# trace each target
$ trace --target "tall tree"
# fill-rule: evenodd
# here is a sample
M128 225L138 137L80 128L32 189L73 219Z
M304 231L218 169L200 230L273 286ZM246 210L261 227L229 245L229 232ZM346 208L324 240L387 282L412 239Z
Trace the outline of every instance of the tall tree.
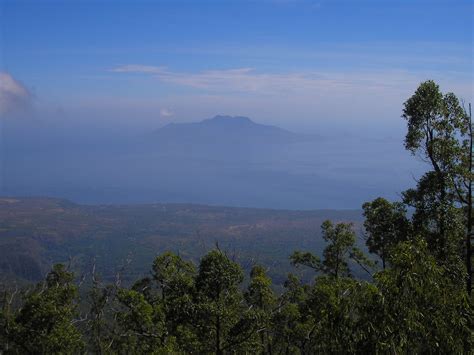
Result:
M472 183L473 184L473 148L474 141L472 123L472 119L471 104L469 103L469 151L468 174L469 172L467 187L468 192L467 201L467 225L466 242L465 240L466 248L466 257L467 279L466 285L468 294L471 295L472 289L472 280L473 276L472 263L472 245L473 233L472 229L474 221L473 220L473 203L472 199L473 189Z
M160 300L165 314L167 329L170 335L175 336L181 348L188 352L192 352L197 341L195 333L192 327L192 321L195 316L195 309L193 301L193 297L195 294L195 284L196 270L193 263L184 260L179 256L171 252L166 252L155 258L153 265L152 272L153 279L156 284L160 296Z
M414 95L407 100L404 105L403 116L407 122L408 129L405 139L405 146L412 154L416 154L429 163L432 169L423 176L418 183L417 189L408 190L404 195L404 202L411 206L415 207L414 224L422 233L426 235L432 249L435 249L440 257L446 257L451 247L449 238L453 238L456 244L464 233L459 224L450 222L461 219L465 226L466 220L459 217L460 211L454 207L468 203L467 182L472 178L469 169L470 143L469 126L469 118L455 95L451 93L443 94L436 83L430 80L420 84Z
M263 352L272 353L270 336L271 332L271 320L273 311L275 307L277 298L272 289L272 280L267 276L264 266L257 265L252 268L250 275L250 282L244 296L247 303L250 306L255 310L257 316L261 349L262 354Z
M109 285L103 285L96 274L94 265L92 273L92 284L91 289L88 295L89 311L89 316L87 322L87 331L89 339L89 346L93 353L100 355L106 353L111 345L112 339L112 331L113 327L111 321L107 322L107 316L112 319L111 315L107 314L109 304L113 295L114 288Z
M201 259L196 284L197 295L196 299L197 315L196 323L203 347L200 351L208 351L212 349L212 352L218 355L231 350L235 351L244 346L246 342L253 337L254 323L248 310L243 302L243 296L239 286L243 279L243 273L241 267L229 259L221 250L213 250Z

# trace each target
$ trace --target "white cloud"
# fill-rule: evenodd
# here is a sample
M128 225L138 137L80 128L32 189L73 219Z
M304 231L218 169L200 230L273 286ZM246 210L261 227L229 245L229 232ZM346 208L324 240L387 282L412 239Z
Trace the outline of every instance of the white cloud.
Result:
M30 106L32 96L28 89L8 73L6 72L0 72L0 115L2 116L6 114L13 113L26 108Z
M170 117L174 115L174 114L170 109L166 108L161 108L160 111L160 116L163 117Z
M143 73L154 74L161 73L166 71L166 67L162 66L157 66L137 65L125 65L114 68L110 71L115 72L123 73L132 72L138 72Z
M346 73L342 72L322 73L312 71L304 72L274 73L261 73L252 68L237 68L225 70L208 70L195 73L177 72L171 71L163 67L159 67L136 65L127 65L113 69L114 72L139 73L150 74L161 82L213 92L225 93L224 92L257 94L264 95L311 94L325 93L329 91L346 92L361 89L375 91L411 85L419 81L416 76L405 71L363 72L354 72Z

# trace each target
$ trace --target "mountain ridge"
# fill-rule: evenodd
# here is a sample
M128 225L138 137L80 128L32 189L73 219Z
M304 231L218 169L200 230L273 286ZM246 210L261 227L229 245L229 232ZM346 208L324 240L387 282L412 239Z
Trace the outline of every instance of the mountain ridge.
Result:
M216 141L235 144L240 143L284 144L298 142L313 139L312 136L295 133L276 126L257 123L247 117L243 116L216 115L214 117L194 122L174 123L170 123L154 131L152 135L154 139L167 143L171 142L176 143L182 141L208 144Z

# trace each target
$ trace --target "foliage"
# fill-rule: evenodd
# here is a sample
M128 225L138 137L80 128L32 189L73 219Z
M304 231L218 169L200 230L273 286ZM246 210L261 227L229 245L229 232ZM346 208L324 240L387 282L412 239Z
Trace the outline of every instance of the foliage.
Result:
M95 268L93 266L92 277L92 283L90 291L88 293L87 301L89 310L88 314L88 318L85 324L86 327L85 334L88 339L87 343L91 352L98 354L102 354L107 352L113 344L113 337L111 331L112 327L108 318L110 315L109 303L113 297L114 288L110 285L103 285L98 278L98 276L95 272Z
M343 276L351 276L349 265L350 258L364 268L372 266L372 262L364 256L363 252L355 246L356 236L351 223L338 223L335 225L330 221L326 219L321 226L323 238L328 244L323 252L323 261L321 262L320 258L308 252L302 252L298 251L293 253L290 258L293 265L303 265L332 276L336 278Z
M195 294L195 280L196 272L195 267L191 262L185 261L179 256L170 252L166 252L154 259L152 273L153 279L157 285L158 290L161 295L161 305L165 313L165 321L168 332L176 337L179 343L183 339L185 341L180 343L182 347L186 348L193 340L190 339L194 337L190 329L192 325L192 320L195 315L195 308L193 302L193 298Z
M387 259L390 255L390 250L398 243L410 237L410 223L406 215L406 208L403 204L398 202L392 203L383 198L379 197L371 202L367 202L362 205L365 219L364 225L366 236L366 242L369 252L377 254L382 259L383 269L385 269Z
M465 111L460 104L458 98L452 93L443 95L435 82L428 80L420 85L413 96L404 103L403 117L407 120L408 129L405 139L405 147L414 154L418 153L431 164L440 181L444 180L445 188L457 182L458 174L466 170L467 164L466 156L468 152L469 119Z
M243 280L243 273L241 267L229 259L221 250L213 250L204 257L201 261L196 279L196 287L197 291L196 300L198 334L201 342L204 347L202 350L211 349L217 354L221 354L225 350L236 349L240 347L245 347L245 343L252 335L252 322L253 314L244 306L242 294L239 290L239 285Z
M75 300L77 296L77 287L72 283L73 275L65 269L63 265L59 264L54 266L51 272L47 275L46 280L37 285L36 289L26 296L25 302L15 315L11 338L15 344L15 348L20 352L37 353L63 353L78 352L82 350L84 345L79 332L73 324L74 318L77 314Z
M115 348L121 352L132 353L165 354L173 350L174 346L173 339L168 339L167 334L165 320L165 315L160 304L150 304L142 293L132 290L120 289L116 297L122 306L122 309L116 313L120 336L118 337Z
M473 308L464 289L464 285L451 276L458 265L447 266L439 263L429 251L427 243L420 238L412 242L404 242L399 244L394 251L391 260L392 267L376 275L375 283L383 296L383 311L377 314L379 318L378 326L379 328L380 350L395 353L411 352L418 353L462 353L474 345L472 335ZM455 261L459 264L463 262L459 258Z
M311 325L312 318L305 317L305 312L304 305L308 297L310 286L303 284L294 274L289 274L285 286L285 292L279 297L278 306L275 311L272 318L272 343L271 348L277 353L297 354L304 345L306 341L307 335Z
M250 274L250 281L246 292L245 292L244 297L249 307L253 307L253 309L256 321L254 326L258 329L260 351L271 353L271 338L272 318L275 306L276 306L277 298L272 288L272 280L267 275L263 266L259 265L254 265Z
M374 340L373 329L365 323L370 320L367 313L366 305L371 303L378 296L377 288L365 282L360 282L350 278L342 277L334 280L326 275L317 279L306 303L307 312L313 320L310 333L308 333L308 341L304 348L305 352L330 353L354 353L363 350L369 351L374 346L367 346Z
M193 264L168 251L155 259L152 275L167 276L140 279L128 289L113 284L102 289L94 285L88 327L93 329L89 347L93 353L144 353L157 354L180 353L207 353L224 354L236 352L305 354L312 353L460 353L472 348L473 308L462 284L454 276L463 265L459 256L449 263L439 262L429 250L426 241L419 237L398 243L390 251L390 264L386 269L375 274L373 282L362 281L331 271L317 276L312 284L306 284L294 275L289 274L282 295L274 294L271 281L262 265L253 266L246 290L241 287L243 279L242 268L219 250L213 250L201 259L197 273ZM74 298L77 290L72 284L72 275L58 265L33 293L27 295L22 306L17 310L9 311L4 307L2 336L10 352L78 353L83 350L81 335L72 323L75 312ZM162 285L176 279L183 281L170 288L163 298ZM334 245L334 234L326 239ZM337 231L332 227L325 223L326 230ZM326 253L326 258L341 254ZM346 248L350 249L350 243L340 243Z
M413 154L417 154L430 164L432 170L428 171L418 182L416 189L410 189L403 194L404 203L415 208L413 219L417 233L425 236L431 248L439 253L439 257L447 257L453 248L453 244L457 244L462 238L466 223L462 212L456 205L468 203L466 186L472 175L469 170L470 150L470 127L469 118L456 96L452 93L442 94L437 84L430 80L421 84L412 97L407 100L404 105L403 117L407 120L407 133L405 139L405 147Z

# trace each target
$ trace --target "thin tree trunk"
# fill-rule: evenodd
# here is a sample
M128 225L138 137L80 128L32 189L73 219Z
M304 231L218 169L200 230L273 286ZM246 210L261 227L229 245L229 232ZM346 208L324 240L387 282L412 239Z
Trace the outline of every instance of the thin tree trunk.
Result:
M472 289L472 252L471 248L472 228L472 177L471 179L473 152L472 153L473 145L472 119L471 110L471 104L469 104L469 124L470 142L469 165L469 171L468 194L468 208L467 225L466 248L466 258L467 280L467 286L466 284L468 294L471 295Z
M216 330L215 349L216 355L222 355L221 344L221 331L220 316L217 316L216 325Z

